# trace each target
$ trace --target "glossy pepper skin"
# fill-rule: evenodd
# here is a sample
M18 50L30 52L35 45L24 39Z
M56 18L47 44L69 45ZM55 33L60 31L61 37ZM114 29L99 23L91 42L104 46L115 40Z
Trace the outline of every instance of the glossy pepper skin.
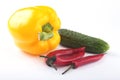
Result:
M47 52L56 48L60 42L60 37L58 33L58 31L60 28L60 20L55 11L51 8L47 6L33 6L35 7L31 7L23 8L18 10L14 13L13 14L9 19L8 22L8 27L10 32L14 39L15 43L19 48L25 52L26 52L33 55L39 55L47 53Z
M105 54L98 54L96 55L88 56L80 58L71 62L71 66L65 71L61 74L64 74L69 70L72 68L74 69L84 65L92 63L97 61L101 59L104 55Z
M76 60L72 61L72 64L75 66L72 68L79 68L77 67L81 66L95 62L101 59L104 55L105 54L96 54L98 55L87 56Z
M47 65L52 67L59 66L65 66L70 65L72 61L76 60L84 56L85 52L85 47L79 47L81 48L69 49L62 49L51 52L47 55L46 63Z

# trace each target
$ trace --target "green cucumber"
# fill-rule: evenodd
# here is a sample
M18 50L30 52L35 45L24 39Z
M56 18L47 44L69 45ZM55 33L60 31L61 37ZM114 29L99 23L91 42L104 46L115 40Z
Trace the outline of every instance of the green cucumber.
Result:
M63 46L71 48L75 48L84 47L82 46L86 47L86 52L92 53L96 53L97 54L106 52L109 48L109 47L108 43L101 39L89 36L81 33L66 29L61 29L60 28L59 33L61 37L61 42L59 43Z

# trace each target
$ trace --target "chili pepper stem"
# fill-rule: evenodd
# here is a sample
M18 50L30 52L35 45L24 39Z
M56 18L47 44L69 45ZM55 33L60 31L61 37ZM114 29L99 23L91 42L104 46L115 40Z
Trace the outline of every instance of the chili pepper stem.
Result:
M47 58L48 58L50 57L44 56L41 55L40 57Z
M41 55L40 57L46 58L50 59L49 63L48 64L49 66L55 68L53 69L57 70L56 66L52 63L54 62L51 62L51 60L52 59L47 56L45 56Z
M57 72L57 69L55 65L54 64L50 64L51 68L52 66Z
M71 63L70 67L63 72L62 75L64 74L74 67L73 63L72 65Z

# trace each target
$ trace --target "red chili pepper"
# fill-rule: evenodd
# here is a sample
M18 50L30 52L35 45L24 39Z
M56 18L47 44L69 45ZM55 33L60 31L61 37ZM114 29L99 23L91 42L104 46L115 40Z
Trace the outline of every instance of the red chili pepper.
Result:
M80 47L82 48L70 49L64 49L58 50L51 52L46 56L39 56L42 57L46 57L47 58L46 63L47 65L56 69L56 70L58 69L54 66L66 66L71 64L71 62L84 56L85 52L85 47Z
M72 61L71 66L61 74L64 74L69 70L72 68L74 69L79 67L80 66L81 66L91 63L95 62L101 59L104 55L105 54L98 54L96 55L88 56L80 58L76 60Z

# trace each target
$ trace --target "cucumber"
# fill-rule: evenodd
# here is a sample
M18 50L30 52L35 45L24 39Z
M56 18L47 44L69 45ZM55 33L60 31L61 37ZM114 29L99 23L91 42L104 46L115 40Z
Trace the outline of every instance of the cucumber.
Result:
M71 48L75 48L84 47L82 46L86 47L86 52L98 54L106 52L109 48L109 47L108 43L101 39L89 36L81 33L66 29L61 29L60 28L59 33L61 37L61 42L59 43L63 46Z

